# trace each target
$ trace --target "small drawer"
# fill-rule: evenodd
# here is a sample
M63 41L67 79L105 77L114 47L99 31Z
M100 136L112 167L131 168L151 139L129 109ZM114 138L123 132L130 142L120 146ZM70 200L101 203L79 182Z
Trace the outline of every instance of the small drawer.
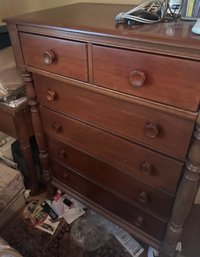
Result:
M118 91L166 104L194 111L197 111L199 104L199 100L200 96L199 91L199 77L200 63L196 61L185 60L178 58L160 56L155 54L151 54L128 50L97 46L93 46L93 58L94 80L95 84Z
M141 207L147 208L164 217L169 217L173 201L173 197L170 195L161 191L156 188L144 183L132 176L130 176L109 165L99 161L98 160L71 147L58 142L49 138L49 150L51 155L53 159L58 160L76 170L80 173L102 185L121 194L126 197L128 201L141 205Z
M85 198L95 203L95 207L98 204L102 210L102 207L128 222L133 226L138 228L143 231L149 234L158 240L161 240L166 227L166 223L162 220L153 216L134 206L128 203L114 194L104 189L100 186L92 182L71 169L60 165L54 162L52 168L53 177L61 183L66 186L68 190L74 191L81 195Z
M23 105L19 105L21 106L17 108L10 108L10 107L3 104L0 104L0 115L1 119L0 126L0 131L5 133L17 139L22 138L27 133L27 137L33 135L33 131L30 110L28 104ZM22 131L24 129L20 129L23 127L26 131L27 132Z
M27 66L31 66L40 69L54 73L72 78L87 82L88 80L87 59L87 55L86 44L78 42L49 37L34 35L32 34L20 33L20 37L24 59Z
M55 110L90 123L96 126L121 136L138 143L145 145L179 159L184 159L188 149L195 120L195 115L187 117L176 113L175 111L169 113L160 109L156 109L154 105L144 106L143 102L139 103L132 102L102 94L83 88L81 88L65 83L39 76L34 76L37 85L36 87L36 91L39 101L44 105Z
M47 133L54 136L72 146L79 149L84 152L122 171L127 174L138 178L148 183L151 183L162 188L171 193L175 193L183 163L176 161L134 144L113 135L100 130L93 127L58 114L52 111L42 108L41 111L44 129ZM55 150L61 147L55 143Z

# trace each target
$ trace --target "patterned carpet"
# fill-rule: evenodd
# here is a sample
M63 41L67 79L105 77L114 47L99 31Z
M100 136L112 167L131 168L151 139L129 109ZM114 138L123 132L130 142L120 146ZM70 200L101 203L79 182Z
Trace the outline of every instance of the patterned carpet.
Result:
M59 226L53 236L47 233L37 229L27 224L24 220L22 216L18 215L1 233L1 236L13 247L17 250L25 257L130 257L130 256L115 239L111 237L100 247L96 250L91 251L85 250L76 244L72 239L70 235L70 227L64 220L60 222Z

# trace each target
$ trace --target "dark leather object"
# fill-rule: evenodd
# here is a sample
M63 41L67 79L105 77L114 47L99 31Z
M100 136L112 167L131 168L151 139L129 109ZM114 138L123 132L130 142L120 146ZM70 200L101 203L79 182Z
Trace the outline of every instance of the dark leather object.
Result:
M3 25L5 26L0 26L0 49L7 47L11 45L10 40L9 34L8 33L7 26Z

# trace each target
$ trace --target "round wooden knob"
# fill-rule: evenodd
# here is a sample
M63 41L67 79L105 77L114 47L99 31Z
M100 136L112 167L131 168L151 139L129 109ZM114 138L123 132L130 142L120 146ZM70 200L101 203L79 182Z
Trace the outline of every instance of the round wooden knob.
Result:
M154 138L158 136L159 132L159 128L158 124L151 122L147 122L144 129L145 135L150 138Z
M51 127L57 134L61 129L61 125L59 123L55 122L53 122L51 126Z
M46 97L48 101L51 101L55 100L56 96L56 92L53 90L48 90L47 95Z
M129 79L131 83L134 87L139 87L144 85L145 81L145 76L144 72L138 71L132 71L129 76Z
M56 58L54 53L53 52L49 50L50 51L45 51L43 54L43 62L48 65L53 63L53 62Z
M141 216L137 216L134 223L137 227L142 227L144 223L144 221L142 217Z
M58 151L58 155L60 159L65 159L66 157L66 153L64 149L59 149Z
M66 173L63 175L64 179L68 179L69 177L68 173Z
M146 204L148 202L148 198L147 193L143 191L144 192L142 192L139 194L138 201L144 204Z
M140 165L140 169L144 175L148 176L152 174L153 172L153 168L152 164L151 164L147 162L144 162Z

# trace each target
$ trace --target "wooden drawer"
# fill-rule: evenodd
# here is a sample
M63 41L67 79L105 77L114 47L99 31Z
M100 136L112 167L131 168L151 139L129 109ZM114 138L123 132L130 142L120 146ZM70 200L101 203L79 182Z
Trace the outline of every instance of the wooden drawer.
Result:
M191 117L183 117L175 112L171 113L165 112L159 109L155 109L153 104L147 107L140 103L129 102L125 100L108 96L89 90L53 80L44 77L34 76L37 85L36 90L39 101L44 105L63 113L83 120L133 141L147 145L157 150L177 158L182 159L185 157L190 141L193 129L195 116Z
M182 163L171 159L139 146L100 130L62 115L56 113L45 108L41 108L41 112L43 121L44 129L48 134L53 135L65 142L112 166L132 176L135 176L149 183L154 183L170 192L175 192L182 167Z
M145 161L136 167L137 173L133 174L133 176L128 175L124 172L109 165L71 146L59 141L52 137L48 137L48 150L50 154L53 158L65 163L70 166L88 176L95 178L105 184L108 183L113 183L113 187L120 191L119 187L124 186L121 180L124 180L126 185L130 183L129 179L135 181L135 177L142 181L149 183L171 194L175 193L176 188L182 166L183 165L172 160L164 160L164 166L157 162L151 158L151 163L145 162ZM126 195L132 197L132 188L130 193L129 191ZM126 191L126 187L122 190ZM115 180L112 179L115 178Z
M79 151L68 146L58 142L49 138L49 151L53 159L57 160L57 159L68 166L70 166L74 169L96 182L96 183L101 184L109 189L125 196L130 203L137 204L141 205L142 208L147 208L164 217L169 217L173 201L173 197L168 194L161 191L156 188L149 185L140 181L132 176L127 175L124 173L106 164L101 162L94 158Z
M0 120L1 118L0 127L0 131L4 132L5 133L14 138L19 139L19 138L21 134L21 144L22 142L22 138L24 138L24 134L27 134L27 136L32 136L33 134L33 130L32 125L31 116L29 108L28 103L24 103L26 104L22 104L16 108L14 108L7 106L3 104L0 104ZM22 127L27 130L25 132L21 129Z
M200 94L199 91L199 77L200 63L198 62L168 57L161 56L154 54L143 53L134 51L111 48L107 47L95 46L93 48L93 59L94 79L94 83L98 85L144 98L156 101L174 106L196 111L199 105Z
M71 168L64 167L54 162L52 168L53 176L55 178L68 187L73 190L92 201L96 204L102 207L111 212L135 226L159 240L161 240L166 226L166 223L160 219L153 216L137 208L118 197L114 194L106 190L77 173L70 169Z
M34 35L32 34L20 33L20 37L25 64L33 67L47 71L66 76L87 82L88 81L87 58L86 44L78 42L49 37Z
M15 121L14 123L15 116L8 112L4 111L3 107L2 109L0 104L0 112L1 120L0 127L0 131L5 133L15 138L17 138L17 132L15 126L14 127Z

